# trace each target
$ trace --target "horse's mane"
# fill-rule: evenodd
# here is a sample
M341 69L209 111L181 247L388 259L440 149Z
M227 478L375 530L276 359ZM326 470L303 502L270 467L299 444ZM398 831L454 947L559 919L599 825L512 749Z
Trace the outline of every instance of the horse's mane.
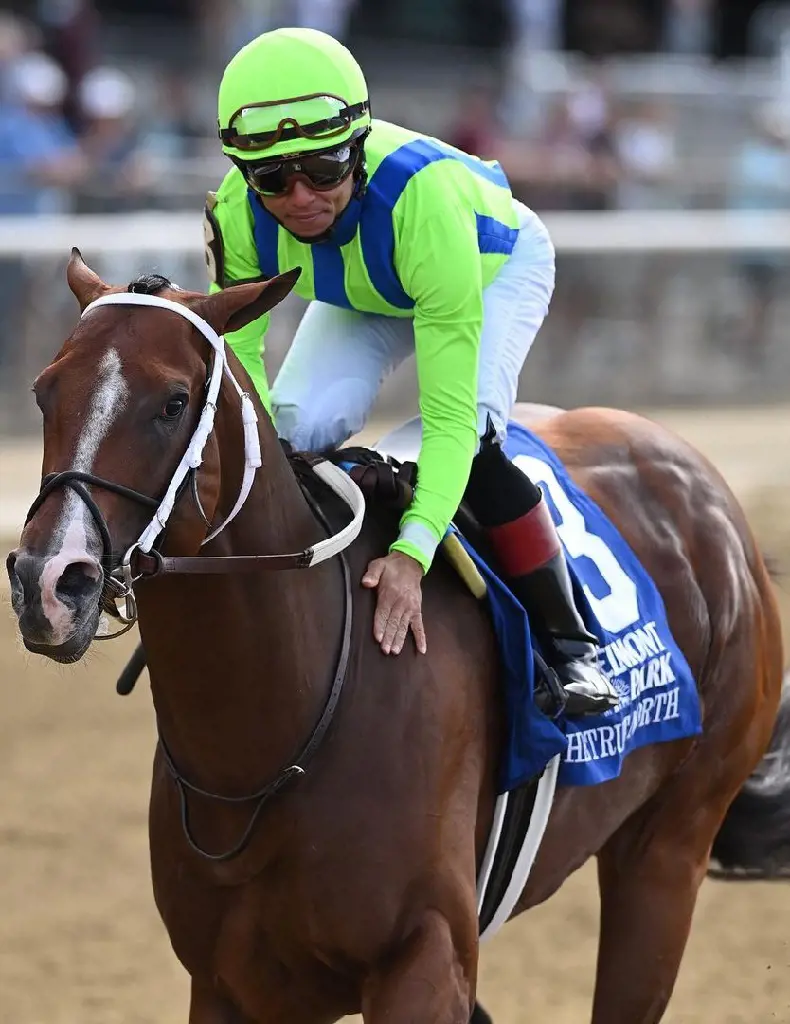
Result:
M127 286L127 292L133 293L151 295L155 295L166 289L177 289L177 286L172 283L169 279L162 275L154 273L140 275Z

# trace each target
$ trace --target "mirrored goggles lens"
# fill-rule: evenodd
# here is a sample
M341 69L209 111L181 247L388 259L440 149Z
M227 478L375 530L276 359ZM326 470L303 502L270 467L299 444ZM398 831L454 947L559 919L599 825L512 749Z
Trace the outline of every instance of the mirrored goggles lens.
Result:
M345 146L330 153L316 153L283 161L244 165L245 177L253 189L265 195L277 195L287 191L290 179L297 175L302 175L308 180L310 187L320 191L332 189L342 183L353 169L356 158L356 147Z
M284 101L269 105L265 104L242 108L234 117L228 129L220 132L222 140L238 149L249 150L265 149L283 140L299 138L326 138L344 131L367 107L367 103L349 107L343 98L324 95Z

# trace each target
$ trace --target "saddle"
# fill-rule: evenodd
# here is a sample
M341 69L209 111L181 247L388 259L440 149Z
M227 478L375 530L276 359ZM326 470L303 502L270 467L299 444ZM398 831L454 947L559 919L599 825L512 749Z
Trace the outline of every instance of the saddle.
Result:
M371 449L360 447L349 447L321 453L321 457L345 469L363 493L367 504L381 505L398 510L405 510L411 504L417 479L417 464L410 461L401 462L390 456L386 457ZM486 592L486 584L473 560L460 542L456 533L450 530L440 543L440 551L476 599L484 599ZM483 544L482 530L468 507L461 503L452 524L462 532L477 549ZM293 451L287 442L280 440L298 478L305 484L304 465L308 466L315 456Z

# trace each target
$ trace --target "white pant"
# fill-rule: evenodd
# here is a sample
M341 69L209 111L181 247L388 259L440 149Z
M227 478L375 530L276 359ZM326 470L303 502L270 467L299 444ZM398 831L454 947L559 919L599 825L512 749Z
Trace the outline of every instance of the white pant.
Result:
M363 428L384 378L415 350L413 320L359 312L314 301L307 308L272 389L272 407L278 433L300 451L337 447ZM484 435L489 414L500 440L504 440L507 422L515 400L520 370L548 310L555 282L554 249L545 227L535 213L514 200L519 218L519 234L511 254L483 295L483 316L478 379L478 436Z

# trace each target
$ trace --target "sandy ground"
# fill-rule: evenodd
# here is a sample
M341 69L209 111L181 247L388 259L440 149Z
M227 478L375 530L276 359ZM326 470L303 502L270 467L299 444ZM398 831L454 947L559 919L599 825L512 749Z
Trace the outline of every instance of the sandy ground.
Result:
M114 680L133 644L129 638L97 647L85 662L66 670L27 656L17 644L2 575L0 587L0 780L0 1024L174 1024L186 1021L187 987L185 976L171 952L149 891L146 819L153 728L150 701L144 685L126 700L114 695ZM783 884L729 884L705 881L676 993L666 1019L674 1024L790 1022L790 888ZM569 1024L589 1020L598 913L593 867L588 864L551 901L505 928L483 951L480 996L499 1024L530 1020ZM720 466L748 508L763 545L790 563L790 408L718 413L655 413L699 446ZM7 552L38 481L38 445L0 449L0 534ZM790 625L790 603L784 595L785 620Z

